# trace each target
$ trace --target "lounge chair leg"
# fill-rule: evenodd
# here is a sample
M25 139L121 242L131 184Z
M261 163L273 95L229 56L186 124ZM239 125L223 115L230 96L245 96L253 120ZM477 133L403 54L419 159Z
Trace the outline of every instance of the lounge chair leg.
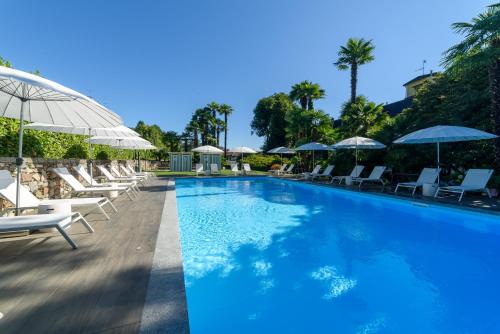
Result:
M412 196L413 197L414 197L417 187L413 187Z
M77 249L78 247L76 243L71 239L64 229L57 225L56 228L58 231L65 239L71 246L73 249Z
M460 194L458 202L461 202L462 199L465 192L465 191L462 190Z
M492 198L492 196L490 190L487 188L485 188L485 191L490 199Z
M399 184L398 184L395 189L394 191L394 195L395 193L397 196L398 187L399 189Z
M125 192L131 201L133 201L134 200L131 195L130 192L131 191L127 189L126 191L125 189Z
M110 217L109 216L100 204L98 204L98 207L101 213L105 216L107 220L110 220Z
M73 214L73 218L72 222L75 222L80 221L84 227L88 230L89 233L94 233L94 229L92 227L86 220L79 212L77 212Z
M106 203L109 204L114 212L117 213L118 211L114 204L108 199L106 199L108 200L103 203L106 204Z

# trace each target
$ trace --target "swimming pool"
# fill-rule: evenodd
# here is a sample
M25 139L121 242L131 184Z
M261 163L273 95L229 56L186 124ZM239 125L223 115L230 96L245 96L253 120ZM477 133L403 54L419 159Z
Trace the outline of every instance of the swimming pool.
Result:
M486 333L500 333L500 222L498 217L440 207L420 207L406 201L269 178L216 178L210 179L177 179L176 189L189 317L191 333Z

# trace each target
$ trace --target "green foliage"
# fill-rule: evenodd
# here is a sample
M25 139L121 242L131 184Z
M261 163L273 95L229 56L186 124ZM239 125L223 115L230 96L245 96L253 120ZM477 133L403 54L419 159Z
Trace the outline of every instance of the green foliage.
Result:
M271 96L260 99L257 104L254 110L254 116L251 125L252 130L259 136L265 137L265 142L263 148L266 151L275 147L286 145L285 132L286 123L285 118L287 113L291 112L294 108L293 103L287 94L283 93L278 93Z
M290 98L294 101L299 102L302 109L306 110L310 110L314 109L313 105L313 101L317 99L325 98L325 91L317 84L306 80L297 84L293 85L290 94Z
M109 160L109 156L107 152L103 151L101 151L96 154L96 159L99 160Z
M344 137L361 136L369 136L370 133L376 132L384 126L388 122L390 118L386 112L384 112L382 104L376 104L367 100L365 96L358 96L354 103L348 102L343 105L341 113L342 128L341 129Z
M274 164L279 164L281 161L279 156L277 155L252 154L254 155L252 155L244 156L242 162L250 164L252 169L262 171L267 171L272 168L270 167Z
M297 107L286 113L286 138L289 145L296 146L309 142L316 141L327 144L331 144L337 136L335 131L332 126L334 120L327 114L320 110L304 110Z
M82 144L75 144L67 149L67 150L63 157L66 158L71 158L88 159L89 155L89 151L87 147L88 146L82 146Z

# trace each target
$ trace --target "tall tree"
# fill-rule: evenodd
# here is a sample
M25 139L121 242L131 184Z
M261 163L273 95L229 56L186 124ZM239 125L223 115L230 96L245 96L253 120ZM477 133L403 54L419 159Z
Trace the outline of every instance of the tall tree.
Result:
M317 84L306 80L297 84L293 85L290 94L290 98L294 101L298 101L303 110L310 110L314 109L313 102L314 100L324 98L325 96L325 91Z
M350 69L351 73L351 93L350 102L355 104L357 90L358 70L359 66L370 62L374 60L373 52L375 48L371 40L358 39L354 38L350 38L345 46L341 46L340 50L338 53L338 60L333 64L340 70L346 70Z
M223 119L224 127L224 157L226 157L227 147L228 127L228 116L232 114L233 110L233 109L230 105L226 104L223 104L219 106L219 114L224 116L224 121Z
M472 19L471 23L453 23L452 28L459 34L464 35L465 39L461 42L447 50L444 55L443 64L449 67L454 68L477 66L484 66L488 68L489 90L491 101L491 118L493 125L495 134L500 136L500 3L490 6L485 12ZM500 137L495 139L495 168L500 171Z
M254 116L251 125L252 131L261 137L265 137L265 142L263 148L266 151L275 147L286 145L286 135L285 130L286 126L286 122L285 118L287 113L291 112L296 107L286 93L278 93L259 100L254 110Z
M380 128L389 117L387 113L383 109L383 105L368 101L364 96L357 96L355 103L348 102L344 104L341 113L342 124L341 129L342 133L346 136L367 136L369 132Z

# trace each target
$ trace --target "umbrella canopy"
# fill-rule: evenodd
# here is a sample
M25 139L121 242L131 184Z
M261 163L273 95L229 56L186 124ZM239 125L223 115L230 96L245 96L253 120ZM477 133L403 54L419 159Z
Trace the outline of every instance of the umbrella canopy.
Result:
M335 144L330 146L330 148L335 149L382 149L386 147L385 145L375 140L368 138L356 136L355 137L349 138L341 141Z
M441 126L441 125L418 130L406 135L394 141L397 144L411 144L434 143L454 142L490 139L496 138L497 136L483 131L471 128L456 126Z
M294 149L297 151L322 151L329 150L329 148L327 145L320 143L315 142L311 142L300 146Z
M437 168L440 168L440 143L453 142L468 141L488 139L496 138L497 136L483 131L471 128L456 126L447 126L439 125L437 126L431 127L415 131L400 138L394 141L395 144L415 144L436 143L437 161ZM439 174L438 175L438 185L440 181Z
M382 149L386 147L385 145L375 140L368 138L356 136L341 141L335 144L330 146L331 149L355 149L355 164L357 168L358 156L358 149Z
M300 146L294 149L297 151L311 151L314 153L312 154L313 160L313 164L314 166L315 159L314 152L317 151L321 151L330 150L330 149L327 145L320 143L315 142L311 142Z
M117 148L122 148L127 149L124 147L138 147L152 145L150 142L140 137L113 137L95 136L88 139L88 143L89 142L93 144L97 144L106 145Z
M224 153L223 150L217 148L213 146L207 145L203 146L201 146L193 149L190 151L194 152L212 154L222 154Z
M101 128L118 126L123 123L120 117L92 99L59 84L36 75L0 66L0 117L20 119L18 151L18 159L16 160L17 172L16 180L17 184L16 201L16 215L20 214L19 208L21 171L23 163L22 154L24 125L24 121L93 128Z
M281 146L283 147L277 147L268 151L267 153L278 154L294 154L296 153L295 150L285 147Z
M250 154L256 154L257 152L251 148L243 146L241 146L228 150L233 153Z
M94 136L111 137L139 137L140 135L133 130L123 125L107 128L99 128L77 127L63 125L59 125L42 123L32 123L25 126L26 129L29 129L45 131L70 134L77 135Z

